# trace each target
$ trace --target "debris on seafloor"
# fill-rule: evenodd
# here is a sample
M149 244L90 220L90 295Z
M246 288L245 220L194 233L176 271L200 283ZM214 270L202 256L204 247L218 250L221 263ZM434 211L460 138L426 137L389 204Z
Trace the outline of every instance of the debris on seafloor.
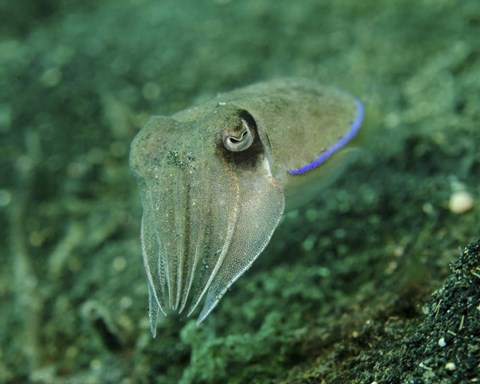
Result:
M434 299L427 305L426 310L427 314L423 322L406 344L412 359L417 360L416 368L411 373L406 375L407 382L438 383L455 383L480 382L480 240L476 240L466 247L459 258L451 264L451 273L442 287L433 294Z

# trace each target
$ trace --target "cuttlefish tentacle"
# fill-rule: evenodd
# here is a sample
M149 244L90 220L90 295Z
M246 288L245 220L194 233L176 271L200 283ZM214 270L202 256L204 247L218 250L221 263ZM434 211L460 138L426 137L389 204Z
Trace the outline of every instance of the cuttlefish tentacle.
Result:
M205 234L205 230L202 229L198 231L197 238L195 242L194 253L191 259L190 265L186 265L186 275L185 279L186 283L179 312L182 313L187 303L189 296L190 291L194 280L194 271L196 271L201 257L201 249Z
M164 254L161 250L161 244L156 226L151 224L156 221L150 217L155 213L155 205L152 198L151 188L145 188L146 192L143 198L143 203L145 210L142 220L141 231L142 252L148 283L149 305L149 312L152 335L155 336L156 332L155 326L159 311L166 315L161 303L165 302L165 292L164 287L165 283L165 267L163 266Z
M203 254L203 249L207 234L208 228L207 226L203 226L199 224L199 220L204 214L207 218L210 213L205 214L200 209L200 205L194 200L190 199L190 214L189 229L194 237L192 240L195 241L190 246L189 253L189 257L186 258L187 262L185 266L185 283L182 296L182 301L180 306L179 313L182 313L186 306L193 283ZM212 187L212 184L208 184L205 191L207 196L211 196L209 191ZM192 180L190 185L191 193L196 186L194 180ZM208 206L212 203L208 200L207 204Z
M318 195L318 177L324 177L333 161L327 161L357 134L363 118L363 105L349 94L302 79L284 79L254 85L220 95L212 101L178 113L170 117L153 117L137 135L132 144L130 159L131 166L138 180L144 210L141 229L142 252L148 283L150 320L153 335L159 311L165 315L171 312L184 313L190 316L200 308L198 323L205 319L228 289L252 264L267 245L284 212L286 202L295 201L298 194Z
M182 313L186 305L190 288L193 281L194 273L199 257L198 251L199 249L199 244L202 240L204 233L203 228L197 231L193 230L195 227L195 219L199 214L195 206L192 202L191 190L193 189L193 181L190 173L188 171L185 178L189 179L187 183L188 187L187 199L186 201L188 216L188 220L185 227L185 232L189 234L189 238L184 240L188 241L186 248L185 247L183 258L184 263L182 266L182 284L179 288L178 295L180 299L178 313Z
M178 277L178 261L180 257L178 254L178 247L184 246L181 237L184 233L179 233L179 220L185 220L185 212L181 212L177 209L178 199L183 197L176 190L177 182L177 177L165 187L165 193L161 194L154 190L151 194L155 194L157 213L156 217L153 218L149 225L156 226L159 234L158 239L160 246L160 250L158 268L158 276L164 275L165 279L159 278L159 283L164 285L160 288L163 294L160 296L163 300L160 302L164 312L174 308L175 304L176 291L176 284ZM170 227L175 236L165 236L165 228ZM156 264L156 260L152 257L151 264ZM182 177L181 173L178 177Z
M154 195L152 188L146 187L145 200L144 198L145 213L142 219L141 233L142 245L142 252L148 281L151 288L151 302L154 302L165 315L165 311L161 303L165 302L166 293L164 287L165 287L166 275L168 275L168 271L164 261L165 253L162 247L163 245L160 239L160 234L157 225L151 225L159 221L153 217L158 213L158 203L155 202Z
M271 175L268 162L265 158L262 159L263 177L259 179L258 175L247 171L240 174L239 181L240 193L242 197L239 207L239 215L233 238L230 247L228 257L224 261L214 280L210 284L204 305L198 319L199 323L203 321L218 303L221 298L229 288L251 265L267 245L282 216L285 204L283 192ZM258 215L261 211L270 213L267 215ZM244 238L250 239L247 243ZM254 195L257 198L249 198Z
M230 180L229 185L232 190L230 194L232 201L230 201L227 207L229 212L228 215L228 224L226 234L226 238L215 264L205 284L203 289L193 303L187 315L190 316L195 310L212 283L223 263L225 258L228 253L233 237L238 218L238 208L240 197L238 185L238 180L228 167L226 169Z
M190 206L189 201L190 194L188 192L189 186L185 175L185 171L179 173L182 175L174 180L174 190L171 196L172 200L174 220L174 229L177 236L175 255L173 268L175 268L175 273L171 274L175 276L175 282L170 288L170 308L173 310L177 310L180 302L182 286L183 270L183 266L187 249L186 245L189 244L189 231L187 230L187 226L190 215L189 210ZM178 201L182 201L182 206L179 207Z

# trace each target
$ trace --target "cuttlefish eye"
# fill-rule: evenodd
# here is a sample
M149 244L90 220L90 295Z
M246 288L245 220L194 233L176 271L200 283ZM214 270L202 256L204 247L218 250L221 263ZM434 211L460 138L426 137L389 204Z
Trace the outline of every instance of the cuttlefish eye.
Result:
M238 133L229 131L225 132L223 138L223 142L226 149L233 152L238 152L243 151L249 148L252 144L254 140L255 136L255 130L251 123L250 125L245 119L241 118L242 125L240 130Z

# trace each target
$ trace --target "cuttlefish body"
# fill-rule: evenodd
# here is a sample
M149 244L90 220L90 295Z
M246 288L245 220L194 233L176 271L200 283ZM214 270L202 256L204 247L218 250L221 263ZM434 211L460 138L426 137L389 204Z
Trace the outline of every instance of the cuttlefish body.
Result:
M316 192L335 161L336 153L357 134L363 115L363 105L349 94L335 89L324 87L306 79L282 79L257 84L219 95L211 101L180 112L170 117L154 116L137 135L131 146L130 163L138 182L144 209L141 228L142 253L148 280L150 319L154 336L158 313L176 312L190 315L201 306L198 322L204 320L228 289L252 264L267 245L287 206L295 206Z

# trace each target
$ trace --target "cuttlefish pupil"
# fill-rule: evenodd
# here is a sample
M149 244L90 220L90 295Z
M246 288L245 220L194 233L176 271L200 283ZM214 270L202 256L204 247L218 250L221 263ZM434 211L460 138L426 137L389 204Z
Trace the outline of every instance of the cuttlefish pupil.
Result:
M254 129L243 119L241 119L242 125L242 130L238 134L227 132L224 135L223 142L226 149L233 152L238 152L243 151L249 148L252 144L254 140L255 136Z

